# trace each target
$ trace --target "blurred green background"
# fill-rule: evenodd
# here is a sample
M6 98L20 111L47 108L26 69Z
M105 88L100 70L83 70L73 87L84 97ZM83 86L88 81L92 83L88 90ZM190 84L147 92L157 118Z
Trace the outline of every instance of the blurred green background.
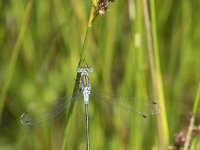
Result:
M40 0L31 1L23 0L19 1L13 0L0 0L0 112L1 116L0 125L0 150L29 150L60 149L66 124L65 119L55 122L53 126L40 129L29 129L22 126L19 120L21 114L29 108L36 106L64 95L70 96L74 87L76 75L76 70L80 57L80 52L85 35L90 8L92 3L91 0ZM142 2L139 0L118 0L110 6L110 10L104 15L98 16L93 25L89 47L87 54L87 63L93 67L93 71L90 75L92 87L103 91L136 97L145 98L153 97L153 91L146 44L146 37L142 7ZM163 90L165 98L166 120L168 128L165 129L169 135L165 150L169 145L174 144L175 136L180 130L186 132L189 124L188 113L192 111L200 79L200 21L199 17L200 13L200 1L196 0L190 1L182 1L165 0L155 2L159 52L159 61L161 68L161 74L163 81ZM115 124L108 118L104 111L100 111L90 116L91 150L119 150L136 150L161 149L158 130L159 118L158 123L152 122L147 129L135 128L131 126L127 126L119 122ZM82 105L76 105L68 125L68 131L66 149L73 150L85 150L85 129L84 110ZM192 145L200 149L200 140L197 136L192 139ZM92 111L96 109L97 105L91 104L89 109ZM197 110L196 124L200 121Z

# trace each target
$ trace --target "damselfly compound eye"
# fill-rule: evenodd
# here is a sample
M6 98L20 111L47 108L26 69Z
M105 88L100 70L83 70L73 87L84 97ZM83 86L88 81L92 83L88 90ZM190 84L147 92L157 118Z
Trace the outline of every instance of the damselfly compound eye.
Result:
M88 69L88 72L92 72L93 70L92 66L91 68L90 66Z
M79 73L81 72L81 68L78 67L77 70L78 74Z

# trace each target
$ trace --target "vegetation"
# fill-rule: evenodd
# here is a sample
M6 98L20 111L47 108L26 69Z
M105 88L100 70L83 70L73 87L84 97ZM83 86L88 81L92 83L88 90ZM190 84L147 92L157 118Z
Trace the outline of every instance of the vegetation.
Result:
M146 121L147 128L137 127L131 124L137 123L137 119L129 118L130 125L120 119L115 119L107 108L102 107L101 103L94 103L91 98L89 107L91 146L91 150L134 149L138 150L159 149L200 149L199 103L200 97L200 41L200 23L199 19L200 7L200 1L175 1L169 0L161 1L133 0L109 2L108 12L106 4L99 9L97 0L80 1L66 0L32 1L0 0L0 109L0 149L6 150L11 149L28 150L59 149L80 150L85 149L85 116L83 103L76 103L69 108L64 116L45 128L39 127L29 128L22 125L18 119L24 111L65 95L69 98L78 88L78 75L76 79L76 68L84 58L89 65L93 67L93 72L89 74L92 87L101 91L146 99L154 98L160 106L161 113Z

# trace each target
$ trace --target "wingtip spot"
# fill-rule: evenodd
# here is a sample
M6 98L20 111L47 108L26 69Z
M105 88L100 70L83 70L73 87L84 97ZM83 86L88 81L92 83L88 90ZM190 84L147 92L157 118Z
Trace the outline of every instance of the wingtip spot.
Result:
M29 119L28 118L28 112L24 112L21 116L20 118L20 122L24 125L30 125L31 123Z

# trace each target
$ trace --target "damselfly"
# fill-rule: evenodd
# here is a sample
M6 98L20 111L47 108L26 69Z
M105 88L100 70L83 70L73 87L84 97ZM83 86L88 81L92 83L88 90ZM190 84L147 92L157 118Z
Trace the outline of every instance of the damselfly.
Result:
M128 118L129 122L130 121L132 117L143 121L147 119L151 116L160 113L160 110L158 104L154 101L149 101L136 98L128 97L116 96L108 93L102 92L92 89L91 90L90 81L88 75L89 72L92 72L92 68L87 66L82 66L84 67L78 67L77 70L78 73L81 73L80 81L79 84L81 91L74 92L73 96L69 98L64 97L52 101L40 106L23 113L21 116L20 120L23 125L31 126L44 125L48 125L51 121L55 119L63 112L67 109L69 108L69 106L70 102L75 101L82 99L84 99L85 108L86 116L86 130L87 136L86 134L87 142L87 150L89 150L89 123L88 119L89 114L88 111L89 97L93 103L98 102L101 106L101 104L106 107L110 107L113 113L118 113L116 114L120 116L124 116L123 118L129 117Z

